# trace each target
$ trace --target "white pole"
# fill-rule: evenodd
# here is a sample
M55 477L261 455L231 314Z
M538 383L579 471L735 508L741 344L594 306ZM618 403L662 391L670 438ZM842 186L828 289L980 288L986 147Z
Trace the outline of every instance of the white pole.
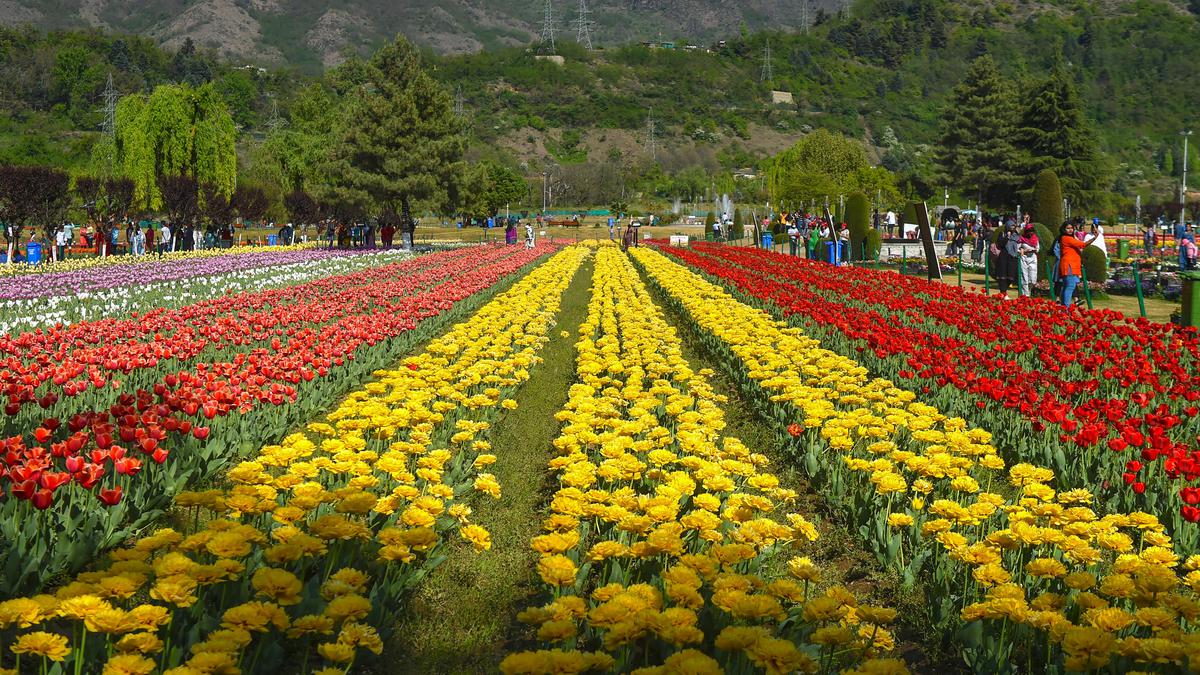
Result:
M1181 209L1180 218L1180 225L1186 224L1186 201L1187 185L1188 155L1188 140L1193 131L1189 131L1180 132L1184 140L1184 145L1182 177L1182 186L1180 198Z

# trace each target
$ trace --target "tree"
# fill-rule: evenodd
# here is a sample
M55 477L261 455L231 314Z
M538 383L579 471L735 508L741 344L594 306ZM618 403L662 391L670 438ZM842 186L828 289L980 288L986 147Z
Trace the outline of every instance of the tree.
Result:
M735 208L733 218L733 223L730 234L730 238L736 240L744 237L744 225L743 216L740 208Z
M38 167L0 166L0 221L6 224L5 234L7 241L7 263L11 264L24 227L41 225L52 235L52 226L59 224L66 211L68 200L70 178L64 171L48 167Z
M1058 178L1052 169L1044 169L1038 175L1033 190L1033 207L1030 211L1033 220L1049 227L1052 231L1056 231L1063 221L1063 203L1062 192Z
M508 167L495 162L486 162L491 187L488 194L488 200L489 216L495 216L501 208L510 204L520 204L528 197L528 184L520 173Z
M236 183L237 156L235 145L237 132L225 101L210 83L196 89L183 85L165 85L157 87L148 97L138 94L125 97L118 103L116 114L116 149L123 172L135 181L137 202L150 210L161 205L157 179L161 175L189 175L200 183L212 183L226 196L231 195Z
M328 166L333 192L343 200L363 205L370 201L383 208L400 209L406 246L411 246L415 223L411 214L414 201L437 205L446 203L449 193L448 187L460 180L464 170L465 139L454 115L450 95L422 67L418 51L406 38L400 36L376 53L367 65L365 83L349 98Z
M203 199L202 207L200 212L212 231L218 230L231 224L233 220L235 209L229 198L224 195L216 186L210 183L206 183L200 188Z
M870 219L870 205L866 195L860 192L856 192L849 195L846 202L846 219L850 232L850 240L849 244L851 249L848 259L857 260L863 259L864 249L868 232L872 230Z
M178 228L194 222L197 216L199 208L198 191L198 183L194 177L187 175L177 175L167 176L159 176L158 189L161 194L162 207L168 221L178 232Z
M983 55L973 61L965 77L953 90L941 116L939 159L945 182L964 192L976 194L980 203L1006 205L1012 202L1016 180L1014 168L1017 150L1012 141L1014 123L1011 102L1013 98L1010 84L1003 79L990 55Z
M803 138L791 147L770 160L767 175L772 196L777 201L805 201L814 197L839 194L850 176L857 170L869 168L866 153L861 143L824 129L818 129ZM812 187L806 189L804 185L814 185L825 192L815 193Z
M294 225L313 225L325 219L316 201L306 192L302 190L295 190L284 196L284 205Z
M705 239L711 239L714 233L714 226L716 222L716 218L713 212L709 211L706 215L704 223L704 233Z
M1063 194L1075 203L1094 207L1108 201L1109 174L1093 133L1083 114L1082 104L1063 66L1060 62L1047 78L1035 88L1023 113L1015 135L1018 146L1023 152L1027 176L1045 169L1052 169L1060 181Z
M270 203L264 190L257 186L239 185L233 196L232 203L237 213L244 221L253 222L258 222L262 221L270 207Z

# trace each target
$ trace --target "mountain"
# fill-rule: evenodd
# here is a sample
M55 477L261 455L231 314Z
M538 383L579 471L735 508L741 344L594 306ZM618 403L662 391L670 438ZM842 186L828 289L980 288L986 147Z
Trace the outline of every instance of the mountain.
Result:
M363 53L399 32L440 54L456 54L532 43L540 34L545 13L542 0L117 0L0 0L0 23L11 25L31 24L42 29L92 28L149 36L168 48L176 48L190 37L198 47L211 49L226 58L270 66L289 64L312 70L342 62L348 53ZM800 23L802 0L592 0L588 4L596 42L610 46L643 40L707 41L736 34L742 29L792 29ZM552 0L553 24L559 36L574 38L579 5L576 0ZM814 14L820 6L832 7L842 0L820 0L812 4Z

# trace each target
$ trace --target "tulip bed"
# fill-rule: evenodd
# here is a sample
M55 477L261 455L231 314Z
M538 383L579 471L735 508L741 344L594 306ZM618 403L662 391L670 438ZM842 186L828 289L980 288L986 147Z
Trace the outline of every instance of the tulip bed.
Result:
M960 649L968 665L977 671L1053 669L1073 671L1183 669L1200 658L1200 636L1191 629L1200 614L1200 555L1181 559L1157 517L1143 512L1103 512L1088 489L1054 490L1055 471L1023 462L1006 469L988 433L920 401L888 380L872 378L861 364L820 347L820 343L764 311L742 303L721 288L657 252L642 249L633 255L655 286L688 321L794 450L796 459L884 563L897 569L908 584L924 587L932 626Z
M1200 521L1200 452L1195 439L1200 430L1200 374L1200 341L1194 330L1129 318L1110 311L1069 311L1045 300L1008 302L921 280L856 268L837 269L792 258L741 249L700 245L697 253L670 249L669 253L777 311L839 353L860 358L876 372L908 385L944 410L977 421L994 432L1009 461L1030 461L1053 468L1064 486L1091 489L1111 511L1145 510L1160 515L1185 550L1193 550L1200 538L1193 523Z
M379 653L403 595L438 563L440 543L456 533L482 552L492 546L487 530L471 522L466 498L473 490L499 499L501 487L484 469L496 459L482 434L499 411L515 407L510 396L526 379L553 325L562 294L589 251L577 246L561 251L417 355L406 357L394 370L376 371L377 380L350 394L334 411L228 471L229 489L182 492L175 502L188 513L182 530L164 528L111 553L109 563L64 585L56 593L0 602L0 644L33 663L60 662L60 672L171 673L275 672L282 665L323 674L354 672L356 662L365 652Z
M816 529L800 515L779 513L796 495L763 469L767 458L750 452L738 439L723 435L722 399L707 382L707 371L694 372L682 356L680 340L654 305L627 257L610 246L598 250L588 317L579 329L577 368L578 381L558 417L564 427L554 445L560 455L549 463L561 487L553 497L543 530L530 544L541 555L537 568L550 603L521 612L520 621L537 626L537 638L548 648L509 655L499 666L506 674L595 671L636 672L713 673L762 669L769 673L833 672L862 662L863 672L906 672L897 660L868 660L891 649L893 640L883 625L894 619L895 611L862 605L842 586L815 592L820 573L808 558L789 557L799 544L816 538Z
M403 261L412 255L401 250L350 252L303 250L167 261L156 265L132 265L52 275L30 275L20 289L5 289L12 297L0 299L0 332L11 334L51 326L179 307L225 295L253 292L303 283L324 277L343 275L365 268Z
M261 253L263 248L246 246L227 249L218 248L165 253L161 256L155 255L113 255L101 257L74 258L62 261L52 262L47 259L36 265L14 264L0 264L0 277L21 278L34 275L66 273L108 267L124 267L132 265L153 264L164 261L215 258ZM321 245L317 242L307 242L288 246L270 247L272 252L283 252L316 249Z
M554 247L527 250L495 246L439 253L277 290L236 295L126 319L110 319L0 338L0 386L7 396L0 484L12 497L0 503L0 572L6 591L40 587L44 580L63 570L73 570L157 517L185 483L205 480L264 440L283 437L288 430L334 400L399 350L431 336L440 324L429 319L453 320L471 307L459 305L536 262Z

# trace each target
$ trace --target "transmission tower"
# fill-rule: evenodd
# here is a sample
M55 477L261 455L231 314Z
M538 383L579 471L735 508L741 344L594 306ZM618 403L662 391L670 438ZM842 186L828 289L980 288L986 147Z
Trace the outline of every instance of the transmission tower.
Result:
M812 22L810 14L810 0L801 0L801 4L800 8L801 12L800 21L802 31L806 34L808 34Z
M553 7L552 0L545 0L544 5L544 19L540 38L543 49L548 46L551 53L556 51L554 32Z
M648 112L646 123L645 137L645 146L647 154L653 159L657 160L657 142L656 137L657 135L656 122L653 116L653 109L651 108Z
M268 130L268 133L274 132L286 125L286 121L279 114L277 102L272 95L272 110L271 115L267 122L266 126Z
M575 25L577 30L577 42L589 50L593 48L591 27L594 26L589 17L589 10L587 4L587 0L579 0L578 16L575 21Z
M773 74L770 42L768 38L764 51L763 62L760 75L760 81L765 82L771 82L773 79Z
M465 116L465 109L464 100L461 88L456 86L454 106L454 116L459 119L463 119Z
M851 6L852 0L840 0L839 5L839 12L840 18L845 19L849 17Z
M104 104L103 111L104 115L102 131L111 138L115 136L115 109L119 98L115 88L111 72L108 76L106 86L104 93Z

